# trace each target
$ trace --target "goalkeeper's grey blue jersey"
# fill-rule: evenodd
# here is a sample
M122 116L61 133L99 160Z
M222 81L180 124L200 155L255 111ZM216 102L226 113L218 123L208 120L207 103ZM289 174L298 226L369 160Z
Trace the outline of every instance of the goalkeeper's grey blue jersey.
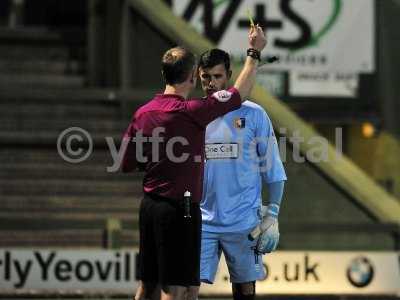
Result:
M235 232L249 229L255 226L260 221L257 212L261 204L262 180L267 183L286 180L286 175L279 154L277 143L271 122L266 112L261 106L249 101L245 101L240 108L216 119L207 126L205 151L206 157L203 191L201 206L203 225L203 230L213 232Z

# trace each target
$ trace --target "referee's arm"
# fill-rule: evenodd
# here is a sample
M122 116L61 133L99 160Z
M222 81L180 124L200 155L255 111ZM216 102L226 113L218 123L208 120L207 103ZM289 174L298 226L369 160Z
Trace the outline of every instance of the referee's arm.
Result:
M135 171L139 166L136 157L136 146L133 139L136 135L136 130L134 129L134 125L132 121L129 126L125 132L122 141L121 146L123 153L122 159L121 162L121 171L124 173Z
M249 34L249 48L250 48L258 52L258 57L256 58L252 56L247 56L243 67L235 82L234 86L238 91L243 102L249 96L253 86L255 82L256 75L260 57L260 53L265 47L267 42L265 34L260 26L256 25L251 27Z

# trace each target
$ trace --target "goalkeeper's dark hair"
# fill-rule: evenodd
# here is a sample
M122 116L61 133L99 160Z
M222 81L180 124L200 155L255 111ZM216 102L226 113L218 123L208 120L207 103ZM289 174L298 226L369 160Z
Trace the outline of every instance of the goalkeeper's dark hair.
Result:
M209 50L201 54L199 61L198 67L200 67L203 69L209 68L213 68L215 66L223 63L227 72L230 70L230 57L228 53L220 49L216 48L213 49Z

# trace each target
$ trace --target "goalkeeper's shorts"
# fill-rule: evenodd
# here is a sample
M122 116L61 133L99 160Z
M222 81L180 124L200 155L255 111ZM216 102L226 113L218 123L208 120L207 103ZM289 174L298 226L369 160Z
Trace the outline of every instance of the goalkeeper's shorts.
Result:
M248 235L252 230L246 230L246 231L230 233L218 233L203 231L202 233L201 252L201 270L200 277L202 282L213 283L217 270L222 251L224 254L230 276L230 281L234 283L241 283L264 279L266 275L262 261L262 256L255 253L255 247L258 240L250 241L249 242Z
M201 233L201 215L199 203L191 203L191 218L184 218L184 212L183 201L170 199L151 194L145 194L140 206L139 220L140 238L139 261L139 270L138 275L139 279L145 282L157 283L163 285L196 286L200 286L200 255Z

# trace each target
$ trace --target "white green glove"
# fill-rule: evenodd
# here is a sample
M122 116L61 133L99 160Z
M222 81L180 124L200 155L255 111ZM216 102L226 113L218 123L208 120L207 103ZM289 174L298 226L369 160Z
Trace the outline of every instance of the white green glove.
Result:
M267 207L262 205L261 212L262 218L262 222L249 234L249 239L253 240L258 238L256 247L256 251L262 254L269 253L276 249L279 241L279 227L278 220L275 216L271 216L271 215L267 213Z
M249 235L249 240L254 240L258 238L256 247L256 251L262 254L269 253L276 249L279 241L279 235L278 217L283 193L284 185L284 181L277 181L275 182L268 183L269 197L269 202L268 206L261 206L260 216L261 222Z

